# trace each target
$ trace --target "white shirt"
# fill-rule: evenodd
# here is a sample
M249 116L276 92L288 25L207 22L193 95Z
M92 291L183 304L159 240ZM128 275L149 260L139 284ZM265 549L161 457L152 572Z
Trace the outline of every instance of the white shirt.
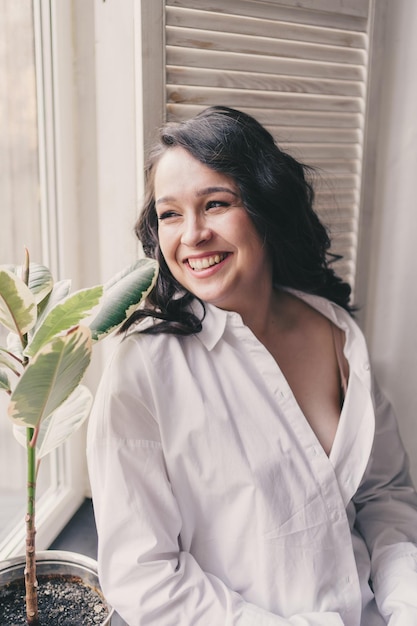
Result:
M391 408L372 383L368 353L362 333L346 311L322 298L296 293L346 332L345 354L350 368L348 388L331 454L328 458L300 409L277 363L237 315L208 305L202 333L189 336L131 334L118 345L102 379L89 425L88 460L99 539L99 575L107 599L130 626L383 626L417 626L417 499L408 477L407 462ZM371 577L375 596L367 582Z

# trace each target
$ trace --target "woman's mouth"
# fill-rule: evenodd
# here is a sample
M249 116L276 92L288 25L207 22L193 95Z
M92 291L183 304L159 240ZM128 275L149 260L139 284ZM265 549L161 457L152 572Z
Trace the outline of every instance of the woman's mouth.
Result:
M228 256L226 252L202 258L189 258L188 261L189 266L196 272L204 270L216 265L220 263Z

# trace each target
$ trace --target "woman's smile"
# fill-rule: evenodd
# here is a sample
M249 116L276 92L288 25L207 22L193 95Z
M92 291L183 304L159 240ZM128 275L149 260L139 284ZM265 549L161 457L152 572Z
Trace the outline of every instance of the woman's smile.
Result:
M209 256L193 257L189 257L186 262L188 263L191 269L195 272L201 273L203 271L213 267L218 266L229 256L228 253L217 253L215 254L210 254Z
M231 177L213 170L196 159L180 146L167 151L156 166L154 182L155 203L159 226L158 233L161 251L172 274L181 285L198 297L221 308L242 312L249 300L253 303L271 289L272 280L270 262L264 245L241 199L240 192L235 182Z

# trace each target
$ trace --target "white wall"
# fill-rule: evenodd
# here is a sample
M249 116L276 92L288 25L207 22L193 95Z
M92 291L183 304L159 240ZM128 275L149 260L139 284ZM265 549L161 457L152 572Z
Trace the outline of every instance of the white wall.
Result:
M374 219L370 243L371 263L365 310L365 329L378 379L396 409L404 443L410 455L413 478L417 486L417 249L417 205L416 192L417 170L417 2L413 0L376 0L386 2L385 37L383 50L381 107L377 146Z

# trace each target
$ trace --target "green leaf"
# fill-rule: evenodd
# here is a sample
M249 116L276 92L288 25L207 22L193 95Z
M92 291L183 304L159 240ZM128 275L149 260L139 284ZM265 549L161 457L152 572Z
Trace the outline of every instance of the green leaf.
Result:
M0 368L0 391L3 390L7 392L11 391L11 388L9 378L7 372L2 368Z
M39 304L47 295L52 289L54 282L50 270L45 266L32 262L29 265L29 282L28 287L34 296L36 304ZM22 266L5 265L0 267L6 269L13 273L20 278L22 277Z
M20 363L15 359L12 356L9 352L0 346L0 366L5 366L15 374L19 374L22 368Z
M27 447L27 431L26 427L20 426L19 426L15 424L13 426L13 434L15 438L15 439L20 445L26 449Z
M6 269L0 269L0 323L19 335L24 335L33 327L36 321L37 312L35 299L32 293L26 284L13 273Z
M34 294L36 303L39 304L51 291L54 283L52 275L49 269L42 265L35 263L30 263L29 268L29 288L32 292Z
M80 384L61 406L41 423L36 443L36 458L40 459L48 454L63 443L79 428L89 415L93 399L91 392L84 386ZM15 437L25 448L27 444L25 427L14 425L13 429Z
M38 329L30 343L25 350L24 354L30 357L34 356L44 344L51 340L56 335L76 325L90 313L95 306L99 303L103 290L103 286L97 286L87 289L81 290L73 294L61 303L56 305L48 314L45 318L42 324Z
M148 294L155 284L158 272L157 262L152 259L145 258L138 261L112 278L105 286L103 297L98 314L89 325L92 332L93 341L101 340L117 328L136 310L140 303Z
M84 326L79 326L63 336L56 337L43 346L31 363L27 366L16 387L11 397L8 409L8 415L15 423L34 428L36 427L62 404L79 384L91 358L92 345L90 330Z
M22 362L24 358L23 353L23 346L21 341L19 337L16 333L10 332L7 337L7 351L13 355Z
M46 298L45 297L38 306L38 318L35 327L35 329L41 325L48 314L57 304L61 302L69 295L71 287L71 279L64 279L54 284L52 289Z

